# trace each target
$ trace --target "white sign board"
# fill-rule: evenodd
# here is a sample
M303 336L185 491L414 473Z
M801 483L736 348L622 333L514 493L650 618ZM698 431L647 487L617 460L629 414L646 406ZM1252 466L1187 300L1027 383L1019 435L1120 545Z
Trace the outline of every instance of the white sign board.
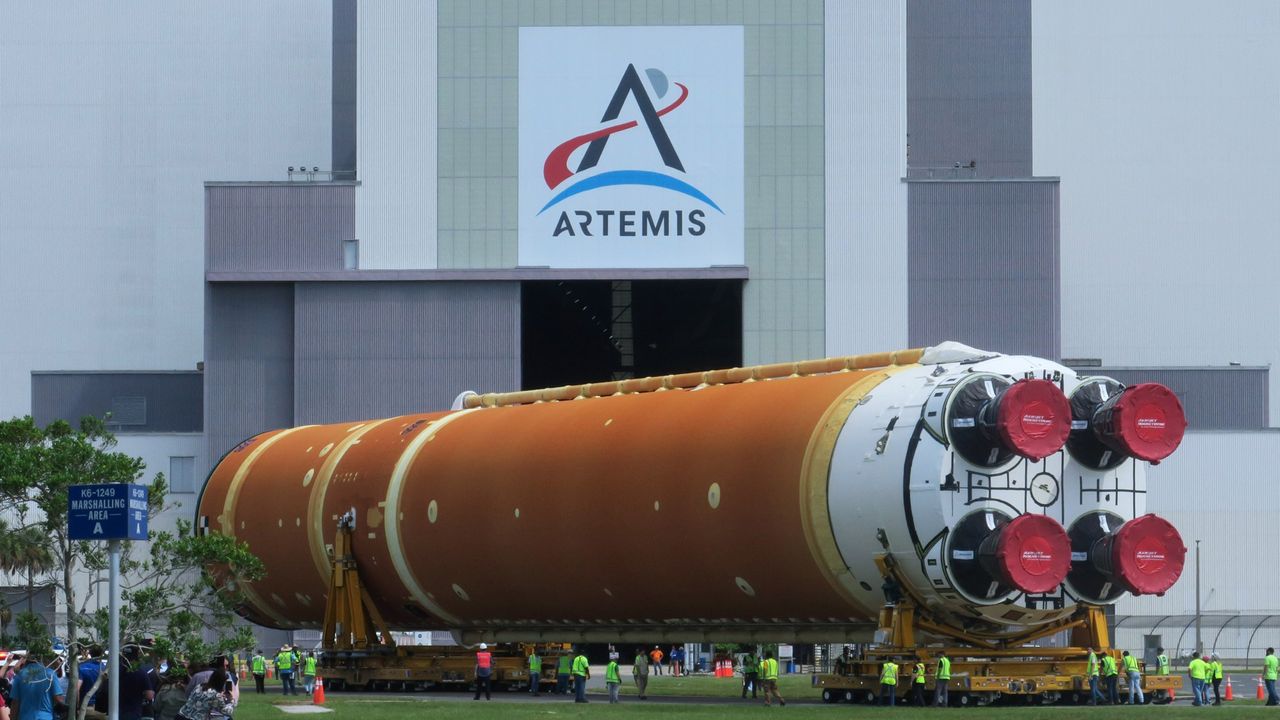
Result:
M561 268L609 268L700 267L744 264L743 129L744 46L741 26L692 27L521 27L519 38L519 265Z

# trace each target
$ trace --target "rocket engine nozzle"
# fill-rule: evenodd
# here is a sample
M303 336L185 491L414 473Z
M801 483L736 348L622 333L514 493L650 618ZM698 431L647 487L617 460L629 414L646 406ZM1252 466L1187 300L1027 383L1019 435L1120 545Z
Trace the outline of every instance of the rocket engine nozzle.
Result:
M990 419L989 424L1000 441L1017 455L1034 460L1039 460L1060 450L1067 440L1070 430L1071 409L1065 396L1059 387L1051 381L1040 379L1027 379L1018 381L991 400L984 409L982 420Z
M1043 515L1025 514L1017 517L990 534L983 542L979 552L979 558L993 575L1000 577L1006 583L1023 592L1037 594L1051 592L1063 582L1070 567L1070 542L1064 528L1052 518Z
M982 466L991 467L1002 464L1016 455L1033 460L1040 460L1060 450L1066 442L1071 431L1072 408L1062 391L1054 382L1042 379L1023 379L1013 382L1004 377L991 375L976 375L957 388L948 412L950 437L957 450L967 459Z
M1185 413L1176 395L1166 386L1156 383L1143 383L1127 387L1107 378L1095 378L1078 387L1071 398L1072 428L1068 448L1076 458L1093 467L1109 469L1131 457L1157 464L1175 451L1182 441L1187 425Z
M1012 519L1000 512L988 510L972 514L962 519L953 530L950 546L949 569L958 586L977 598L996 601L1013 591L1035 594L1052 592L1064 581L1070 568L1071 542L1062 526L1051 517L1035 514L1020 515Z
M1093 426L1095 434L1105 443L1117 450L1142 460L1157 463L1172 454L1180 444L1187 426L1185 413L1176 395L1167 387L1158 383L1143 383L1128 387L1122 393L1107 400L1095 411Z
M1111 601L1126 591L1136 595L1151 594L1162 595L1178 580L1184 567L1186 550L1180 535L1170 523L1157 515L1149 514L1124 522L1111 513L1095 512L1078 519L1071 527L1072 567L1068 579L1074 592L1091 601Z

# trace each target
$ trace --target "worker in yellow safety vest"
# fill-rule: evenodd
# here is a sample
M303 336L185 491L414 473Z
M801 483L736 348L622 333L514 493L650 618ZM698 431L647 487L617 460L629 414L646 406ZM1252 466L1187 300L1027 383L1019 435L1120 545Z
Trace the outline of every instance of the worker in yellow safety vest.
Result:
M1095 648L1090 647L1088 652L1087 669L1087 674L1091 692L1089 704L1092 705L1105 704L1105 699L1099 687L1100 683L1099 675L1100 673L1100 663Z
M292 651L288 646L283 646L275 659L275 665L277 673L282 683L282 694L287 695L297 695L297 689L294 676L294 657Z
M1193 706L1200 706L1207 703L1207 692L1205 684L1206 675L1208 674L1208 663L1197 656L1192 659L1188 665L1188 672L1192 682L1193 698Z
M580 648L572 663L572 674L575 686L575 703L588 703L585 695L586 689L586 681L590 676L588 659L586 658L584 649Z
M891 706L896 704L896 694L897 678L899 669L897 664L890 660L883 664L880 678L881 688L881 698L882 704Z
M1158 656L1157 654L1158 674L1161 675L1170 675L1170 661L1163 647L1159 647L1157 650Z
M1213 653L1209 664L1207 680L1211 683L1214 696L1213 706L1221 705L1221 696L1220 689L1223 677L1223 666L1218 654ZM1205 700L1207 701L1207 691Z
M1267 692L1267 700L1266 705L1271 706L1280 704L1280 697L1277 696L1276 683L1280 661L1276 656L1274 648L1268 647L1266 651L1266 655L1264 659L1264 673L1263 677Z
M1145 698L1141 686L1141 675L1137 658L1126 650L1122 654L1122 659L1128 683L1128 704L1145 704Z
M532 696L539 696L542 667L542 661L535 646L532 650L528 658L530 684L529 691Z
M913 705L921 707L925 706L924 695L924 690L926 682L926 667L923 657L918 657L913 670L913 681L912 685L913 695Z
M306 656L302 661L302 669L304 692L308 695L314 694L316 676L317 660L313 651L309 651Z
M571 672L572 658L570 653L562 653L557 660L556 685L556 694L564 695L568 693L571 676Z
M257 694L265 694L265 686L266 660L260 648L251 659L251 671L254 677Z
M951 661L943 650L939 654L935 675L934 707L946 707L949 703L949 690L948 686L951 676Z
M760 665L760 675L762 683L765 705L770 706L772 698L776 698L781 706L785 706L785 701L780 695L777 688L778 672L778 663L771 651L766 651Z
M619 703L619 696L621 681L620 679L619 666L617 662L617 653L611 653L610 658L605 670L605 679L610 704L615 704Z
M1107 686L1108 702L1113 705L1120 704L1118 689L1118 674L1117 663L1113 655L1109 653L1103 655L1101 664L1102 674Z

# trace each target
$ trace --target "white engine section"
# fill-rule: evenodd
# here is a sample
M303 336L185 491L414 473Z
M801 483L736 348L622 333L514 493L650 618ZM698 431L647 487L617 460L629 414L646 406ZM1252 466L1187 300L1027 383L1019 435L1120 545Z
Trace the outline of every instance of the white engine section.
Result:
M951 416L963 388L994 399L999 389L1023 379L1050 381L1069 399L1082 383L1099 383L1057 363L1033 357L996 355L949 343L927 351L921 364L891 375L864 397L839 434L829 476L829 511L837 544L854 578L880 578L868 547L883 548L930 611L957 619L984 619L999 625L1035 626L1067 616L1077 602L1110 603L1123 594L1108 575L1077 589L1069 578L1045 592L1026 592L981 572L967 537L993 532L1002 524L1025 515L1044 515L1072 532L1071 577L1097 575L1092 542L1145 514L1146 463L1106 452L1101 462L1091 455L1094 467L1081 461L1065 446L1038 460L992 449L987 456L969 459L954 444L961 431L974 426L974 420ZM1175 564L1181 570L1181 541L1157 547L1146 538L1134 562L1163 573ZM884 602L884 590L862 581L859 598L870 608ZM1104 528L1082 541L1076 536L1099 524ZM1089 421L1076 418L1072 431L1086 430Z

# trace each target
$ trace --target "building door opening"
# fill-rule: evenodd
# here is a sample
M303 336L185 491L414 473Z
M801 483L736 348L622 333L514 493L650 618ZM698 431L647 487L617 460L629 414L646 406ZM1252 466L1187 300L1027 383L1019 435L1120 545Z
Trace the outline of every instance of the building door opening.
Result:
M531 281L522 284L522 387L528 389L613 380L740 366L742 361L742 282L738 280L649 280L643 281Z

